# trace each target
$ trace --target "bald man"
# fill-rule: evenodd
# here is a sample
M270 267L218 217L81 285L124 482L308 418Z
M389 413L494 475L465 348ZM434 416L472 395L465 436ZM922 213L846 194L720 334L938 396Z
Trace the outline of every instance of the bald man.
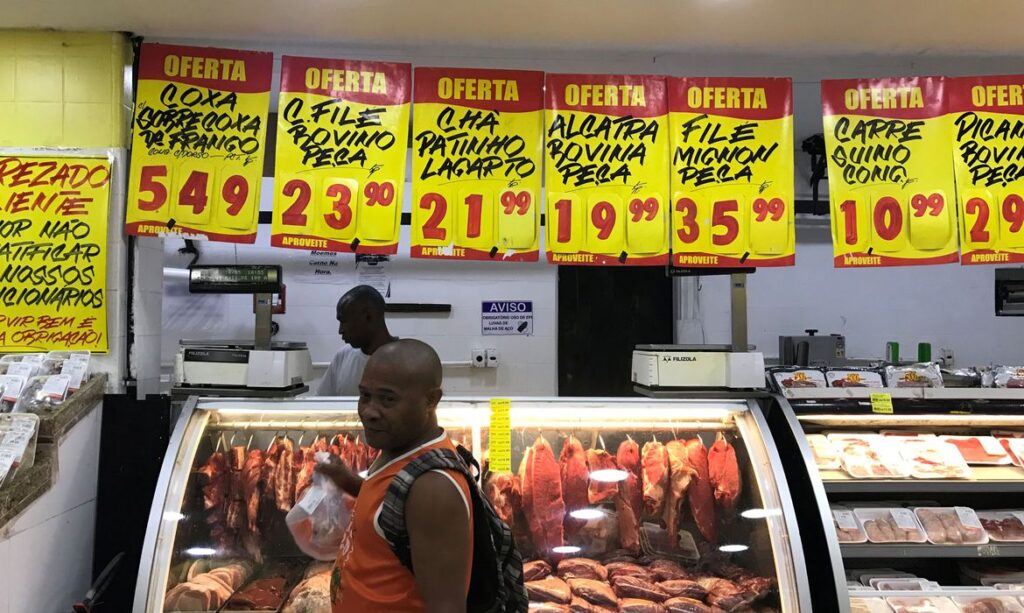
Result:
M378 348L395 340L388 329L385 320L385 301L378 291L371 286L361 285L351 289L340 298L336 307L336 316L339 323L339 333L346 344L334 357L319 384L316 394L320 396L358 396L358 386L368 359Z
M393 479L411 462L427 451L444 448L455 452L454 446L437 421L436 409L442 395L442 365L435 351L427 344L414 340L400 340L381 346L368 360L359 387L359 412L367 443L381 452L363 479L341 464L319 465L318 469L357 500L349 529L342 543L332 578L333 613L377 613L388 612L465 613L472 565L472 500L466 476L454 470L432 470L413 480L406 502L405 518L414 573L400 562L386 541L379 520L384 498Z

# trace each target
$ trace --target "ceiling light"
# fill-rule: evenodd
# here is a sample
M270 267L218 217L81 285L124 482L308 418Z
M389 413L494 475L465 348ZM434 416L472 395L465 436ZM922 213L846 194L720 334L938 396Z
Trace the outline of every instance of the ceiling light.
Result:
M552 548L552 552L558 554L573 554L578 553L583 550L577 546L570 546L567 545L563 546L557 546Z
M583 508L585 509L580 509L570 512L570 516L576 519L587 520L587 521L601 518L606 514L602 510L595 508Z
M602 469L600 470L592 471L589 475L590 479L594 481L610 483L624 481L628 478L628 473L625 471L617 469Z

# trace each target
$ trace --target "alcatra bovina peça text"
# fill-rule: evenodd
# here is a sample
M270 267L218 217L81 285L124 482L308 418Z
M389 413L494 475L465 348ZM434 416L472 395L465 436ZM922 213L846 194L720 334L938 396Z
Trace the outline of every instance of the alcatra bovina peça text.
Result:
M164 60L164 72L166 76L171 77L234 81L245 82L246 78L245 61L235 59L224 59L195 56L187 56L167 55Z

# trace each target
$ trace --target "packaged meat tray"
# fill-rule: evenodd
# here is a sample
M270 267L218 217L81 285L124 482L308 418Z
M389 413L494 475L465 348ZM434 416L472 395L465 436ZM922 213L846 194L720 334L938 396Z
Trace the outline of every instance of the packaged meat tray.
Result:
M851 613L892 613L891 607L886 603L884 599L880 597L874 598L852 597L850 600Z
M925 530L928 541L934 544L941 545L983 544L988 542L988 536L978 516L972 509L965 507L938 507L922 508L914 508L915 513Z
M943 436L939 438L955 446L968 464L983 465L1008 465L1013 462L1004 448L993 436Z
M945 597L890 597L885 599L895 613L961 613L960 609L955 605L953 601Z
M1007 453L1011 461L1015 466L1024 467L1024 438L998 438L996 439Z
M983 511L977 513L981 524L992 541L1001 542L1024 542L1024 511Z
M1024 367L1010 366L998 366L993 371L993 384L995 387L1008 388L1024 388Z
M838 388L858 387L861 388L881 388L885 386L881 374L875 371L870 370L848 369L832 369L825 372L826 381L829 387Z
M968 464L954 445L937 438L930 439L900 439L899 444L899 452L901 457L909 465L912 477L922 479L971 479L971 471Z
M35 376L28 381L18 401L18 411L34 413L38 415L46 415L58 409L63 403L67 395L70 378L66 375Z
M911 473L909 466L900 457L896 450L897 446L877 435L829 435L829 440L838 447L842 469L852 477L860 479L899 479L909 477Z
M1000 583L1024 583L1024 567L1017 563L1006 561L972 561L964 561L959 564L961 582L966 585L972 585L993 586Z
M804 388L824 388L828 387L824 373L820 370L807 368L802 369L784 368L773 368L771 371L773 382L781 389Z
M819 470L836 470L840 468L840 460L839 453L835 446L826 436L819 434L812 434L807 436L807 440Z
M889 568L883 569L868 569L857 571L856 579L866 586L870 586L871 580L879 578L904 578L913 579L920 578L915 575L904 571L899 571Z
M963 613L1024 613L1024 607L1016 598L1010 597L957 597L953 600L960 608Z
M295 583L303 569L301 565L295 562L283 562L267 565L259 576L244 585L234 593L220 611L244 613L259 611L278 611L285 599L289 590Z
M906 366L887 366L885 370L885 378L888 387L911 388L926 388L943 387L940 369L933 363L922 363Z
M908 578L877 578L870 581L871 587L877 590L884 591L921 591L941 589L938 583L924 579L916 578L912 579Z
M928 541L924 530L914 513L910 509L900 508L857 508L854 513L867 537L868 541L875 543L923 543Z
M839 543L863 543L867 542L867 537L862 528L853 511L845 509L833 509L832 512L834 523L837 533Z

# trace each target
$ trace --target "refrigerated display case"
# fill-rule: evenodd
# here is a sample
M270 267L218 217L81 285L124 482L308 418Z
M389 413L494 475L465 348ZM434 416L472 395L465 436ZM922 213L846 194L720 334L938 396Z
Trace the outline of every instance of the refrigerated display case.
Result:
M803 470L817 481L828 502L831 516L824 521L828 537L843 560L846 583L841 588L854 611L965 611L974 613L1024 610L1024 459L1016 450L1024 450L1024 394L1021 390L977 388L787 389L779 399L780 411L771 424L777 442L786 435L779 428L785 423L792 429L807 466ZM799 466L788 466L788 473L800 472Z
M564 601L561 580L581 565L593 569L603 586L573 586L568 597L621 600L624 612L644 602L624 599L644 595L653 602L688 596L728 611L811 611L810 590L791 496L778 455L758 407L751 400L512 399L510 415L511 474L488 470L491 405L484 399L442 400L437 417L449 436L483 461L483 488L500 514L508 518L532 579L548 582L530 590L533 597ZM371 461L374 452L363 445L355 399L316 398L291 400L189 400L176 425L153 503L136 589L135 611L222 610L325 611L330 563L316 563L300 554L281 520L296 496L281 495L282 449L287 439L294 459L305 458L304 448L327 448L360 469ZM563 480L561 463L578 462L576 451L590 458L582 483L571 469ZM548 494L519 497L524 489L538 492L538 482ZM277 456L273 468L250 465ZM695 603L677 600L678 607Z

